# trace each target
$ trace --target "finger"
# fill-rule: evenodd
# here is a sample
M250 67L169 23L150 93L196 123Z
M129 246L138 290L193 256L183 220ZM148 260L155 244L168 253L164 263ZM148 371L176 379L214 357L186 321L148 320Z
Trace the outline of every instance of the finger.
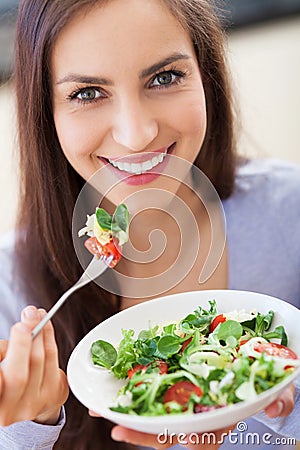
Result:
M67 399L69 392L68 382L65 374L59 367L58 351L56 342L54 329L50 320L44 327L42 333L44 346L45 356L43 379L42 388L46 397L46 401L51 401L55 403L63 404ZM49 398L49 386L54 386L55 383L55 389L52 398ZM46 311L41 309L40 312L43 317L46 315Z
M40 390L43 378L45 354L44 350L43 337L41 333L33 340L32 345L30 359L30 373L26 395L30 397L32 396L36 396ZM31 330L41 321L42 317L39 311L36 307L32 306L28 306L22 311L21 318L22 322L26 324Z
M95 417L102 417L102 416L91 410L88 411L90 416Z
M3 380L5 380L5 388L4 396L7 401L13 402L15 399L20 397L26 386L29 372L29 366L31 347L32 342L31 335L31 331L24 323L18 322L11 329L7 352L1 368L3 376Z
M51 321L48 321L44 327L41 334L43 338L43 342L45 353L45 364L44 377L52 377L53 373L57 372L59 368L58 351L55 336L54 329ZM42 309L39 309L42 318L46 315L46 311Z
M1 361L5 358L7 351L8 345L8 341L6 340L0 340L0 361Z
M33 329L41 319L40 320L40 315L38 310L35 306L31 305L28 306L22 310L21 315L21 322L26 324L29 328Z
M160 443L157 435L153 435L133 430L128 429L120 426L116 426L111 430L111 435L112 439L119 442L123 442L130 443L134 445L139 445L156 449L166 449L172 446L168 443ZM177 443L178 442L177 441L172 444Z
M280 417L278 416L283 417L287 416L293 411L294 407L294 387L293 385L288 388L284 390L282 394L271 404L265 409L265 413L271 418Z

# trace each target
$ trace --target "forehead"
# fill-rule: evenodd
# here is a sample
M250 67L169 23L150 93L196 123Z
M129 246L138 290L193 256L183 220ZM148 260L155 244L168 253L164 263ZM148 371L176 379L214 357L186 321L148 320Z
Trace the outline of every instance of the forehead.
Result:
M133 67L136 63L149 58L155 60L167 56L168 52L193 51L193 46L189 34L170 11L163 0L110 0L103 3L99 2L93 7L79 13L68 23L58 36L53 49L52 60L55 69L62 65L66 67L71 64L73 70L85 63L92 69L97 68L100 60L103 67L114 64L116 70L121 69L120 65L124 63L124 59L129 58Z

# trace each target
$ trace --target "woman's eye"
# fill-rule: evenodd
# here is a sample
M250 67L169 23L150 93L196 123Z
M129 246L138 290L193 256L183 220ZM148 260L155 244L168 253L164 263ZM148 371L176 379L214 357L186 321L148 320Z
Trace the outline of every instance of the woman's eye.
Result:
M100 97L102 96L100 90L95 88L90 87L88 88L84 88L79 90L71 95L71 99L75 99L81 102L87 102L85 103L91 102L96 100Z
M165 71L156 75L151 84L153 86L166 86L171 85L177 82L180 77L182 77L182 73L177 73L170 71Z

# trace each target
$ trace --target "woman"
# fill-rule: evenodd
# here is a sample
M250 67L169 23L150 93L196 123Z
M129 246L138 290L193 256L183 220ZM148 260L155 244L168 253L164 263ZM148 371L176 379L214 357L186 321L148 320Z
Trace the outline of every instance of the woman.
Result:
M234 288L258 290L297 302L300 290L298 278L299 242L287 246L292 253L286 281L278 281L277 273L271 275L267 255L270 250L273 261L285 248L280 240L273 245L268 226L278 215L289 218L288 199L294 200L298 188L299 169L266 164L257 169L256 163L246 165L240 170L235 152L232 103L223 50L223 36L209 2L201 0L125 0L103 1L89 0L41 1L21 0L17 25L15 79L17 93L22 192L20 203L16 247L8 245L3 254L3 303L1 314L5 318L6 334L24 306L34 304L23 311L21 322L12 328L9 347L2 343L2 355L6 355L2 370L2 425L21 421L1 430L1 442L22 446L24 442L37 448L52 448L64 421L61 407L67 396L66 379L57 362L57 350L50 324L31 345L30 331L59 295L77 280L82 272L72 242L72 215L76 200L86 181L104 166L118 181L105 199L108 209L147 188L163 189L176 195L190 208L204 243L211 240L209 222L197 198L180 183L173 184L161 177L151 177L151 168L140 175L133 165L145 163L153 168L156 154L160 154L162 159L174 156L200 168L210 180L223 202L228 226L227 244L214 271L200 288ZM130 306L137 300L108 292L94 283L79 291L53 320L59 352L60 365L64 370L71 351L79 340L94 326L120 309ZM57 442L57 448L96 449L120 448L109 436L110 425L100 419L89 418L84 408L71 396L66 404L67 422ZM129 277L148 277L160 272L173 262L180 242L173 225L164 213L151 210L131 224L134 245L144 245L151 229L160 227L173 241L157 264L120 263ZM171 286L168 293L199 289L198 278L209 250L205 245L200 248L191 271L178 283ZM156 438L116 427L112 432L113 440L156 447ZM267 410L270 416L286 416L293 408L292 391L288 391ZM276 237L283 231L289 234L298 228L300 211L291 209L294 220L276 228ZM290 424L275 423L274 428L288 434ZM250 217L254 220L254 235L248 234ZM120 161L132 164L125 170ZM272 199L279 191L282 198ZM281 265L275 268L282 273ZM267 422L267 417L257 419ZM21 380L15 375L22 373Z

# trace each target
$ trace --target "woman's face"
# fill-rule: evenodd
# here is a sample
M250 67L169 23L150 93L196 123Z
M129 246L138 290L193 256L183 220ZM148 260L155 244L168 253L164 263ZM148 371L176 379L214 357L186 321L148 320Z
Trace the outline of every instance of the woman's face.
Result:
M162 176L171 158L165 154L175 155L193 164L203 142L206 129L206 112L204 92L200 73L192 42L189 36L161 0L113 0L79 14L60 34L55 44L52 55L52 73L54 118L59 141L66 157L77 172L87 181L102 166L117 183L113 200L116 204L135 191L150 187L166 186L168 182Z

